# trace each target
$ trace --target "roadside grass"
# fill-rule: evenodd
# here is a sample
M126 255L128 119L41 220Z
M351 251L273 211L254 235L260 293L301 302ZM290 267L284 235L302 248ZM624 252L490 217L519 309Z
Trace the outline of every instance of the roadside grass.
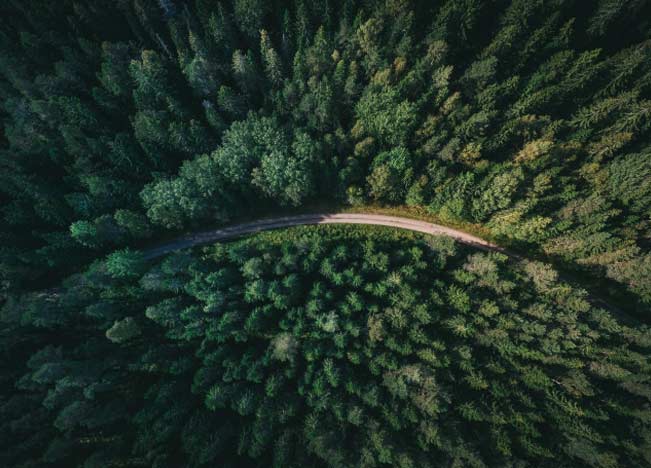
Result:
M241 245L262 243L275 245L288 241L301 242L315 235L328 234L328 240L362 240L366 239L382 241L425 241L429 236L423 233L394 228L390 226L374 225L340 224L314 224L312 225L300 225L266 231L261 231L256 234L234 239L228 242ZM450 237L450 244L455 243ZM213 246L208 244L208 248Z
M494 235L489 229L482 225L457 219L445 218L422 207L402 205L390 207L378 205L362 205L360 206L347 206L339 208L339 212L346 213L363 213L403 217L438 224L468 233L489 241L497 243L498 239Z

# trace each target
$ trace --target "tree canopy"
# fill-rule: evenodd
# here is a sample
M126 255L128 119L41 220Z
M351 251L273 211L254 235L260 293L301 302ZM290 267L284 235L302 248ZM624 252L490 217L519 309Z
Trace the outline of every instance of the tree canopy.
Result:
M537 262L515 262L498 253L479 253L457 247L452 240L376 228L325 226L264 233L238 242L175 253L144 269L132 268L134 259L128 251L107 257L46 298L34 297L12 308L32 308L31 326L13 340L4 339L5 359L23 358L3 380L18 387L2 386L3 464L163 466L500 466L643 466L649 463L648 441L651 436L651 333L648 328L627 326L587 301L585 292L564 283L550 266ZM25 346L49 336L60 338L43 348ZM62 340L62 331L75 329L75 335ZM7 323L11 310L6 305L2 315Z
M17 467L106 466L375 466L634 467L651 465L649 365L651 299L651 3L644 0L440 0L117 0L5 0L0 6L0 465ZM519 264L500 255L465 251L444 240L349 229L301 229L148 260L144 250L178 234L281 213L368 207L403 211L455 226L469 226L531 261ZM603 294L616 306L602 311L579 285Z

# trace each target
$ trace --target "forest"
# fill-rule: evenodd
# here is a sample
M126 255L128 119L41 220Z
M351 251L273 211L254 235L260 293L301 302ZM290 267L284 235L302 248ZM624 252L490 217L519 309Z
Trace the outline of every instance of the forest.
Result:
M3 0L0 11L0 467L396 466L401 467L651 467L651 10L651 1L637 0ZM442 238L371 227L306 227L266 233L149 259L144 250L180 234L278 214L343 209L412 211L448 226L474 226L519 257L483 252ZM591 298L594 290L605 295L613 307L602 308Z
M584 292L560 281L554 269L536 261L510 265L504 255L461 250L451 239L399 233L388 228L307 227L262 234L233 243L174 253L151 265L136 251L117 251L66 281L60 291L26 297L12 308L31 329L7 349L12 358L25 354L26 367L14 376L21 396L7 396L2 411L3 429L10 429L5 466L131 466L369 466L425 467L554 466L643 466L651 463L651 330L621 325L606 312L589 306ZM49 343L30 356L25 352L29 343Z

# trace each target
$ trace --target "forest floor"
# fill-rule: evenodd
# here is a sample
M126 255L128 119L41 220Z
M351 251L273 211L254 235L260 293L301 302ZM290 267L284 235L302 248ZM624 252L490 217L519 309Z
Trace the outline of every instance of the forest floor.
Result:
M146 259L153 259L177 250L203 245L218 241L233 239L247 234L302 225L336 224L378 225L413 231L431 235L450 237L463 244L486 251L493 251L502 253L514 260L521 261L527 259L515 252L483 238L456 228L421 220L426 217L415 213L407 213L403 210L397 212L400 216L379 213L388 213L385 209L371 210L380 212L360 213L353 209L349 212L300 214L287 216L278 216L234 224L229 226L208 230L183 234L174 239L150 248L142 249ZM639 322L633 316L598 295L593 291L588 291L588 299L593 305L609 311L625 322ZM562 280L574 283L581 283L574 274L562 272L560 276ZM471 226L471 230L475 232L481 231L480 227Z

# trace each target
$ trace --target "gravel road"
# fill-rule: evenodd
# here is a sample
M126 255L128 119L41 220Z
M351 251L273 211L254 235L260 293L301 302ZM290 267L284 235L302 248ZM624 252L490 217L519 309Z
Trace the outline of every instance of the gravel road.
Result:
M232 239L248 234L263 231L301 225L328 224L358 224L386 226L429 234L450 237L462 243L474 246L483 250L500 251L515 256L504 249L483 239L455 229L432 223L401 217L370 214L340 213L336 214L312 214L272 218L246 223L239 224L223 228L184 235L170 242L143 251L147 259L152 259L176 250L207 244L217 241Z

